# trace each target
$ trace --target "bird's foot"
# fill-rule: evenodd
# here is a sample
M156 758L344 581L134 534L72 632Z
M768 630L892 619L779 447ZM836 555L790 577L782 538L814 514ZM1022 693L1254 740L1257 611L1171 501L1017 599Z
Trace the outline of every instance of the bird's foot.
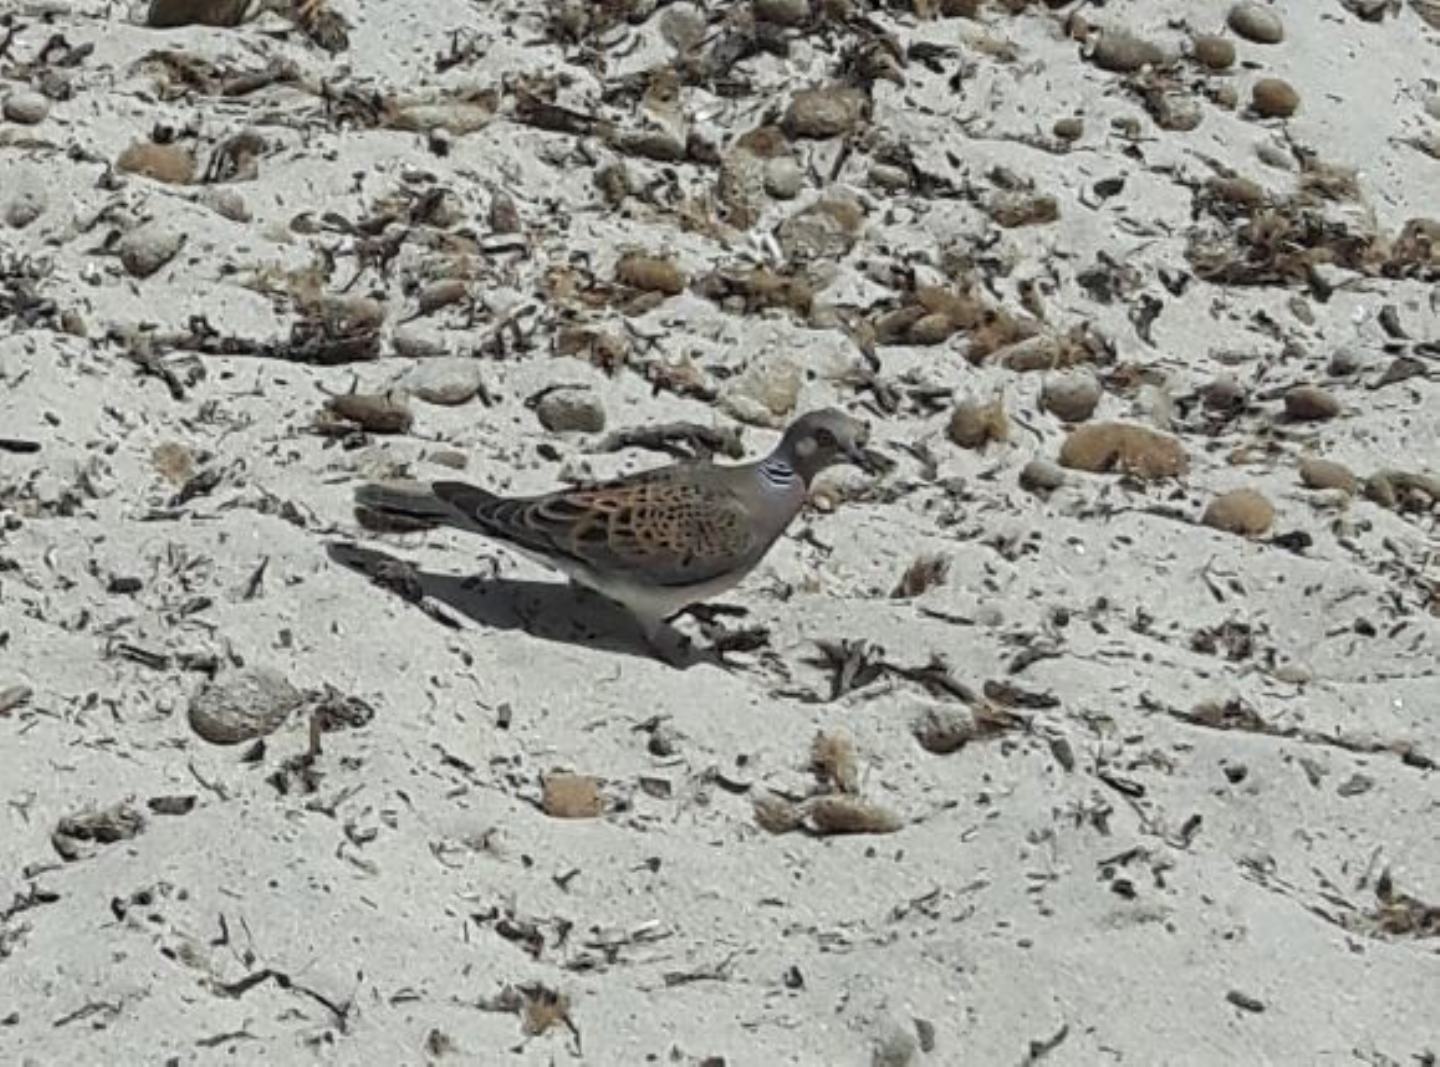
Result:
M641 623L647 643L656 656L674 668L683 668L689 666L694 659L694 647L691 638L663 620L651 620L641 619Z

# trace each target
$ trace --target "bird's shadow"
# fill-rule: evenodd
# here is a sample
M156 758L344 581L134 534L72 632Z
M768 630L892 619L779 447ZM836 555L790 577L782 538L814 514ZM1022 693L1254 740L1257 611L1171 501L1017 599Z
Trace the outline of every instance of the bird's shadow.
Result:
M646 659L684 670L712 659L688 645L671 662L657 655L646 639L637 621L622 607L573 583L522 580L476 575L466 577L428 572L402 559L349 542L334 541L325 546L330 560L369 579L372 584L417 607L439 623L458 630L461 624L438 605L442 605L488 629L521 630L536 638Z

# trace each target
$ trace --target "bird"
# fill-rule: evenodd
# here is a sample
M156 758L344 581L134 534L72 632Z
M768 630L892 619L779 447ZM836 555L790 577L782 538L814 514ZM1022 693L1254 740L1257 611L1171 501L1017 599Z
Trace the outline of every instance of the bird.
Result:
M673 664L689 643L682 637L679 650L663 642L669 620L686 608L714 598L740 584L762 560L799 513L817 474L844 462L873 474L885 468L885 456L868 448L869 425L835 408L824 408L796 417L767 456L744 464L717 464L707 459L683 461L614 478L530 496L502 496L462 481L367 483L355 488L356 518L378 517L408 530L451 527L498 541L628 610L639 625L651 650Z

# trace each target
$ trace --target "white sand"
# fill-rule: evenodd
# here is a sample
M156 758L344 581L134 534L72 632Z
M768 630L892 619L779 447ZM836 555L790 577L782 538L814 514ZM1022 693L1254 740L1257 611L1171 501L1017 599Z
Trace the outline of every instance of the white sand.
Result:
M1078 472L1046 500L1018 487L1026 461L1056 456L1066 428L1037 405L1043 375L966 363L963 335L937 347L881 346L882 371L982 399L1001 392L1013 417L1009 441L966 452L945 439L946 411L866 412L907 491L808 512L730 602L771 631L770 651L678 672L647 657L626 621L577 600L556 576L504 550L456 533L374 538L353 522L349 494L367 476L455 477L424 455L456 448L479 485L519 492L664 461L653 453L591 454L599 435L546 433L524 399L553 382L588 384L614 429L676 419L735 426L718 408L550 352L562 320L539 283L578 254L607 282L621 244L672 252L690 276L738 263L745 246L682 230L668 204L714 189L713 167L629 161L660 206L604 207L575 138L499 118L437 156L408 131L326 129L317 99L292 88L161 101L138 59L166 47L250 71L282 56L312 79L383 91L562 74L568 107L600 109L596 76L542 38L544 2L339 4L353 26L349 50L331 58L271 16L235 29L150 30L94 0L28 16L0 66L12 91L51 33L94 48L39 126L0 125L0 209L26 194L46 207L25 229L0 228L6 254L51 262L39 295L84 318L89 340L61 333L55 317L0 325L0 437L40 442L38 454L0 453L0 688L30 686L32 699L0 715L0 1053L6 1064L286 1063L905 1064L1424 1064L1440 1055L1440 918L1413 934L1378 930L1377 884L1440 904L1440 776L1418 764L1440 757L1436 517L1303 489L1295 465L1309 447L1356 470L1440 471L1440 387L1431 375L1372 390L1391 357L1377 316L1390 303L1414 342L1440 342L1435 280L1325 275L1339 289L1323 304L1297 286L1163 288L1159 272L1184 273L1192 194L1211 157L1283 194L1298 180L1255 156L1279 128L1204 101L1198 129L1166 132L1044 12L929 21L875 13L898 40L959 46L938 75L911 61L905 87L877 82L873 129L910 144L920 168L988 195L998 165L1059 198L1058 223L998 231L972 203L870 189L862 144L838 177L869 206L863 233L819 301L864 307L890 296L879 267L909 265L932 284L948 247L1014 266L990 295L1013 312L1031 280L1056 330L1087 322L1179 399L1226 371L1252 391L1253 408L1210 435L1198 404L1174 410L1191 473L1149 486ZM369 269L354 290L388 302L383 360L330 368L207 355L181 401L103 338L111 326L177 331L202 313L219 332L265 341L287 336L294 308L239 284L258 267L306 267L321 248L339 252L332 292L355 274L352 237L290 231L301 213L361 219L422 172L459 199L466 227L486 241L493 188L518 202L530 255L475 256L476 326L454 307L417 324L464 355L521 305L531 350L478 356L493 406L415 404L414 430L353 451L308 430L327 393L386 389L412 367L387 340L439 256L418 228L384 279ZM1327 210L1388 232L1440 206L1440 163L1405 142L1440 128L1425 110L1440 51L1411 6L1375 25L1331 1L1280 4L1288 39L1277 47L1240 43L1239 96L1263 73L1290 79L1303 101L1287 132L1328 162L1357 168L1364 202ZM120 646L272 668L304 690L330 685L375 709L368 724L325 734L313 792L269 780L308 745L308 718L294 715L253 763L194 736L185 709L203 674L136 663ZM830 376L860 361L847 335L780 311L735 315L689 290L630 322L669 359L689 354L715 379L785 356L809 372L798 407L862 399ZM870 639L904 667L942 655L963 684L1008 683L1055 701L1021 713L1031 728L933 756L911 734L918 716L963 705L894 677L831 701L811 639ZM752 796L815 789L807 752L820 729L854 738L864 794L905 820L888 836L772 836L754 824ZM229 222L178 187L106 171L124 147L162 125L211 146L250 125L272 142L254 180L230 183L254 219ZM725 143L834 66L812 33L738 67L757 94L729 101L687 88L684 110ZM1162 506L1195 520L1216 492L1256 486L1276 505L1275 531L1313 537L1303 555L1143 510ZM353 539L415 564L452 629L332 561L326 545ZM1179 49L1184 29L1222 30L1225 4L1113 3L1084 13ZM61 818L123 802L147 816L140 834L62 861L50 838ZM103 253L109 235L148 217L188 235L179 257L141 281ZM559 768L602 777L611 810L600 819L555 820L538 809L541 776ZM1344 409L1333 421L1299 425L1281 419L1283 386L1327 380L1327 361L1343 348L1364 368L1327 384ZM612 80L666 60L661 15L607 32ZM516 1013L481 1008L532 982L568 997L571 1022L530 1037ZM153 450L182 443L220 483L163 518L175 488L154 470ZM1103 306L1075 282L1101 251L1136 270L1136 291ZM1170 713L1241 700L1275 732L1208 730ZM815 168L797 202L770 202L755 237L814 200L839 143L799 143ZM887 595L918 554L947 556L949 579L912 601ZM996 135L1041 134L1072 111L1086 119L1077 150L1055 155ZM1192 634L1229 623L1249 630L1241 659L1195 649ZM1340 734L1415 746L1411 760L1321 743ZM433 63L459 33L485 57L437 76ZM1095 418L1148 421L1136 398L1109 389ZM1142 292L1164 301L1147 345L1128 317ZM1010 63L974 47L981 28L1019 50ZM151 814L148 799L194 795L188 815ZM653 756L643 724L659 716L674 754ZM939 463L934 481L901 445L924 441ZM748 455L770 447L772 430L745 429ZM1117 175L1124 191L1100 204L1091 186ZM1110 126L1128 116L1143 134L1132 148ZM106 592L114 576L139 578L138 593ZM1055 653L1007 674L1027 647ZM618 310L585 315L624 334Z

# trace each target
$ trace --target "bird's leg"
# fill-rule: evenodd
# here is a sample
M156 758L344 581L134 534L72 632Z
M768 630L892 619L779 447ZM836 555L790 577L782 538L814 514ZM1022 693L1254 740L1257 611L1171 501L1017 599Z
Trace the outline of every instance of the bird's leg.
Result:
M635 616L642 629L647 643L657 656L673 666L683 666L687 661L691 647L690 638L670 625L663 617L645 616Z

